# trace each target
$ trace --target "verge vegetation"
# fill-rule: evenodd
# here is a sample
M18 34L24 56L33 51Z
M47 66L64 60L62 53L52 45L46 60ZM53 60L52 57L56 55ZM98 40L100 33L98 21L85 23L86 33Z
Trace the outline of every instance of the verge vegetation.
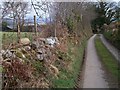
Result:
M57 79L53 79L53 81L54 87L59 88L64 88L62 87L67 88L74 88L76 84L76 82L78 78L78 75L81 73L79 73L81 68L80 68L82 64L83 57L84 51L86 44L87 40L85 39L82 43L81 45L74 45L74 42L73 44L72 40L69 39L68 42L68 49L67 53L69 57L70 55L71 59L71 60L68 67L66 68L62 68L60 71L60 77ZM65 57L61 56L64 58L67 58Z
M107 49L103 44L99 37L97 36L95 40L95 46L98 54L102 62L107 69L113 76L115 78L119 81L120 81L120 74L119 76L120 72L120 69L119 65L117 61L113 56Z
M104 34L105 38L117 48L120 50L120 41L119 32L107 31L109 32L104 32Z

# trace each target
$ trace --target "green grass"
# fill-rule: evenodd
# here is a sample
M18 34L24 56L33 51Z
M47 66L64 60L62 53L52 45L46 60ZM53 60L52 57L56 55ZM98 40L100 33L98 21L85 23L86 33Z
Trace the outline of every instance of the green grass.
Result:
M1 65L0 68L0 74L3 70L2 66Z
M97 52L101 60L109 72L116 78L120 80L120 75L119 77L120 72L120 68L117 61L113 56L103 44L99 37L97 36L95 40L95 46L97 50Z
M3 45L3 46L7 46L11 43L16 43L18 40L17 36L17 32L0 32L0 41ZM32 41L33 37L31 32L21 32L21 37L23 38L27 37L28 38ZM3 48L4 48L5 47L3 47Z
M120 33L120 32L116 32L108 31L109 32L105 32L103 33L106 39L110 41L110 43L111 43L117 48L120 50L120 35L119 37Z

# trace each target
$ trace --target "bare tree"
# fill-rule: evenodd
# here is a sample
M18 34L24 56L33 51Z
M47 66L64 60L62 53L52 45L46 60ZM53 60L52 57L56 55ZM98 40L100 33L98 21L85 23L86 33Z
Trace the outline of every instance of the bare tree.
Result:
M91 20L95 17L94 8L94 3L86 2L63 2L61 3L56 3L57 8L56 13L55 15L59 15L60 19L61 17L61 22L68 25L68 27L70 31L74 31L79 33L80 30L84 32L83 30L91 29L91 25L90 24ZM72 30L73 29L75 30Z
M16 2L9 2L11 1L7 2L3 2L3 19L4 17L8 17L12 19L13 19L13 31L15 28L15 24L17 26L18 30L18 42L20 38L20 31L23 31L24 25L24 19L29 10L28 9L28 2L24 2L23 0L20 0Z
M49 15L51 6L53 4L50 2L48 2L44 0L38 0L40 1L34 0L35 1L31 0L31 3L35 11L37 16L40 18L44 18L45 16L46 20L47 23L47 19Z
M42 16L40 12L43 11L46 15L44 15L45 17L48 13L50 18L51 16L51 20L54 24L55 28L54 32L54 36L56 36L56 32L57 32L56 28L58 27L58 24L60 24L68 26L69 31L75 32L79 34L81 32L88 32L86 31L92 32L91 27L91 21L94 17L95 19L94 4L95 3L85 2L54 2L50 3L43 0L40 0L38 3L37 1L35 2L31 0L33 6L37 15L41 18Z

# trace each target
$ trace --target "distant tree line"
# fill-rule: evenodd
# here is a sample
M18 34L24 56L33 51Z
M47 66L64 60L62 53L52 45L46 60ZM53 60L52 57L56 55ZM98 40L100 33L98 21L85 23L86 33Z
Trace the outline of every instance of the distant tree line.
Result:
M104 32L105 28L104 30L104 25L109 25L113 22L119 22L120 18L120 9L117 4L116 2L107 2L100 0L99 2L95 4L96 9L95 10L95 11L97 15L97 16L94 20L93 19L91 23L93 30L94 33L99 32Z

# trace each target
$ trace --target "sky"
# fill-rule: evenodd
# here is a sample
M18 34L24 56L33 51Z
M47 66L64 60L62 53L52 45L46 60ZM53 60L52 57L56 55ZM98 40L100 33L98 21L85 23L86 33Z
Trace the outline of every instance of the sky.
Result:
M52 1L57 2L71 2L69 1L74 2L87 1L94 2L99 1L97 0L44 0L50 2ZM16 2L14 1L20 1L18 0L0 0L0 2L12 1ZM113 2L111 1L119 2L120 0L106 0L104 1ZM30 2L31 0L24 0L22 1ZM41 1L39 0L32 0L34 1Z
M36 15L35 11L32 7L31 10L29 14L28 13L26 18L33 19L33 16ZM62 2L60 1L65 2L71 2L69 1L74 2L79 2L77 1L81 2L79 1L84 1L86 0L55 0L53 1ZM118 2L116 3L120 2L120 0L107 0L105 1L112 2ZM94 2L98 1L100 0L88 0L86 1ZM9 0L0 0L0 2L2 2L11 1ZM30 0L22 0L30 3L32 1ZM41 18L45 19L46 17L44 14L43 16L45 16ZM45 1L49 1L49 2L54 0L47 0ZM20 1L18 0L11 0L12 1ZM41 1L39 0L31 0L34 1ZM40 13L40 12L39 11L39 13ZM47 16L48 18L48 15Z
M67 2L72 1L73 2L80 1L84 1L86 0L54 0L55 1L59 2L63 1L61 2ZM36 14L33 8L32 7L32 11L31 14L29 14L26 16L31 18L32 16L30 15L35 15ZM117 4L120 0L107 0L105 1L112 2L117 2ZM98 1L100 0L88 0L86 1L94 2ZM32 0L25 0L30 2ZM46 0L47 1L53 1L53 0ZM37 0L35 1L39 1L41 0ZM45 18L44 16L43 18ZM33 1L34 1L35 0L33 0Z

